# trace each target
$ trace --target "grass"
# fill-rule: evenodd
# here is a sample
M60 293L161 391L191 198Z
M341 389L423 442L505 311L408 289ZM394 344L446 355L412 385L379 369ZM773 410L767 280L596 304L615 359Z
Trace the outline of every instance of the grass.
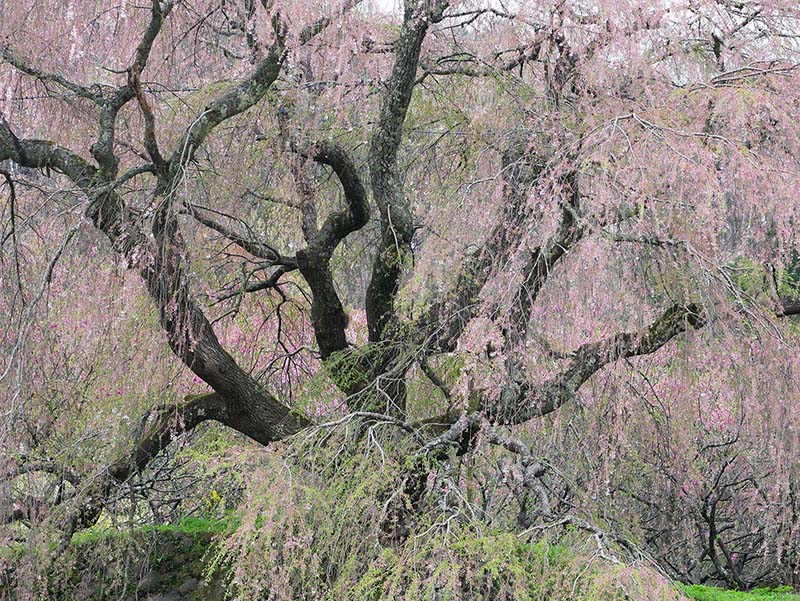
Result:
M241 521L239 517L232 514L227 514L220 518L188 517L175 524L139 526L132 530L135 535L181 534L196 538L200 537L205 538L228 533L237 529ZM90 528L73 534L71 541L72 546L84 546L94 544L113 539L121 539L130 535L132 531L113 527L109 525L98 524ZM0 546L0 559L12 560L17 558L26 552L26 544L16 542ZM53 540L50 544L50 549L55 549L58 541Z
M685 585L683 588L686 594L695 601L800 601L800 594L793 593L791 587L783 587L772 589L761 588L748 592L743 592L727 590L699 585Z
M233 531L238 527L240 519L231 513L221 518L186 517L177 524L139 526L133 530L137 533L144 534L150 533L163 534L183 534L191 536L206 535L217 535ZM71 541L73 545L82 545L90 543L95 543L105 538L125 536L130 532L107 526L96 526L86 530L75 533Z

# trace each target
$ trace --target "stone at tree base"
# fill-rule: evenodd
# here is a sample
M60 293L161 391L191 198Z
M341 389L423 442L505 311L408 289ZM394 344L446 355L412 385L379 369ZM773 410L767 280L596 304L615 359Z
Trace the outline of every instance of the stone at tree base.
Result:
M164 593L160 593L153 595L148 596L145 601L181 601L182 597L178 592L173 590Z
M207 584L203 584L198 591L195 597L204 601L225 601L226 597L225 587L222 580L216 579Z
M151 593L157 591L161 582L161 575L154 571L150 571L143 576L138 583L137 590L146 593Z
M180 586L178 590L181 595L185 595L196 590L199 586L200 582L197 578L189 577Z

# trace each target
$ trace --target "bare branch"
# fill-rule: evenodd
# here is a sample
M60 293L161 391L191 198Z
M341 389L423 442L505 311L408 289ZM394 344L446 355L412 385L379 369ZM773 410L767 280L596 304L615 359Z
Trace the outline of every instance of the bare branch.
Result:
M280 283L280 278L284 275L296 269L296 267L288 267L282 265L275 270L267 280L247 285L243 289L220 296L215 302L218 303L244 294L256 292L269 289L277 288Z
M278 77L286 56L286 48L287 30L278 15L272 20L275 40L268 50L267 55L257 66L253 73L229 91L219 96L205 107L203 111L189 126L182 137L178 147L169 159L170 168L169 173L170 185L173 189L181 177L184 169L197 150L214 128L224 121L246 111L260 101ZM327 27L331 21L331 17L326 17L303 29L299 35L301 44L307 43ZM344 12L357 4L359 0L352 0L345 3Z
M298 266L295 259L280 254L272 245L256 240L251 236L243 236L231 229L220 223L202 215L195 206L187 205L186 213L190 215L201 224L219 233L229 240L240 246L249 253L254 256L265 260L275 265L282 265L294 269Z
M98 105L104 102L103 96L99 91L99 86L95 86L97 91L93 91L89 86L84 86L70 81L59 74L47 72L36 68L32 66L23 58L19 52L13 49L6 43L0 51L0 57L10 64L19 71L44 82L51 82L56 84L80 97L90 100Z

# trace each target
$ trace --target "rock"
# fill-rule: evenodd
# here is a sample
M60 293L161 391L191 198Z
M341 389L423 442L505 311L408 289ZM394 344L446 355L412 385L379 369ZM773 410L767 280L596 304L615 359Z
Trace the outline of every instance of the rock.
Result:
M226 593L224 585L222 580L212 580L209 584L203 583L203 584L200 590L200 598L206 601L225 601Z
M156 572L151 571L144 575L140 580L137 587L138 591L146 593L151 593L157 591L161 582L161 576Z
M181 601L181 596L178 592L173 590L168 592L151 595L146 598L146 601Z
M187 578L180 586L178 590L181 595L185 595L194 591L199 587L200 583L199 579L192 577Z

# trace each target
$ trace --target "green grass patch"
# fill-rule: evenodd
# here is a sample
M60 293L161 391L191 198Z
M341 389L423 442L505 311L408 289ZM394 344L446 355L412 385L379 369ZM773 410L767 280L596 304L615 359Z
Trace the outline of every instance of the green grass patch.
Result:
M232 532L237 529L240 524L240 518L232 513L219 518L191 517L184 518L178 524L151 525L136 527L132 531L105 525L98 525L74 534L71 541L73 545L82 545L95 543L110 538L120 538L133 534L182 534L194 537L206 535L213 536Z
M686 594L692 599L696 601L800 601L800 594L794 593L791 587L781 587L772 589L762 588L747 592L734 591L699 585L685 585L683 588Z

